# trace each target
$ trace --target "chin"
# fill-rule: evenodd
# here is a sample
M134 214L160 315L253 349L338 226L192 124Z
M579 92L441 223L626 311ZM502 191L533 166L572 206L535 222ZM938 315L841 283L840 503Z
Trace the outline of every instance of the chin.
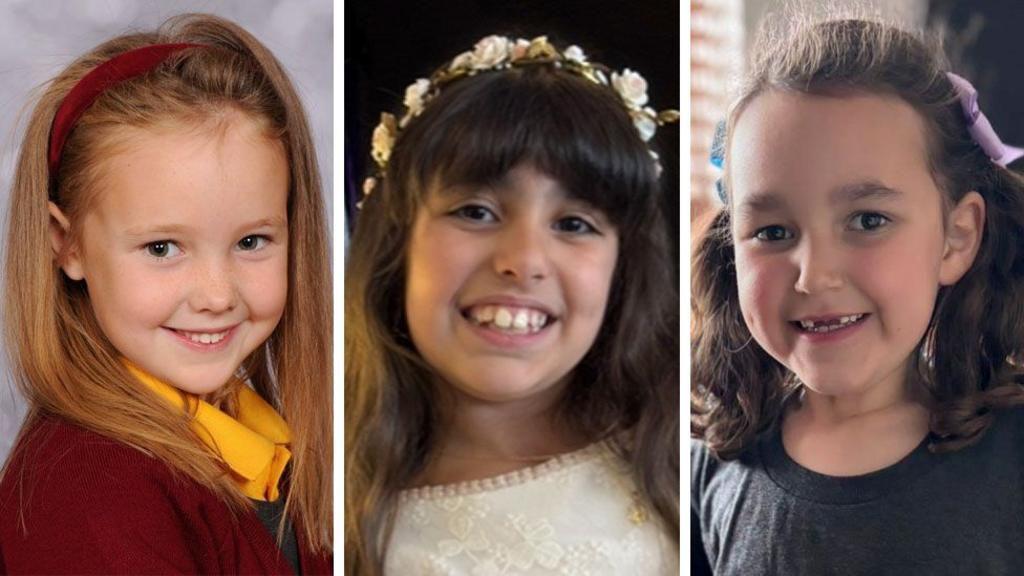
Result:
M831 379L815 378L806 379L798 376L802 383L811 391L817 394L825 396L841 397L846 395L862 393L866 387L862 383L858 383L849 381L839 381Z
M187 375L181 374L175 375L171 375L163 381L184 392L198 396L204 396L216 392L231 380L234 374L219 374L208 373L204 374L193 374Z

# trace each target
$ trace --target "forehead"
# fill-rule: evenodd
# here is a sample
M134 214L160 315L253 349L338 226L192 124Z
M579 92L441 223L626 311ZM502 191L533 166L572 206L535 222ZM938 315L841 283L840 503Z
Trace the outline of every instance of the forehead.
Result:
M729 158L729 187L733 205L740 209L754 198L762 201L767 197L792 202L869 182L910 193L934 191L935 187L928 164L924 122L919 113L899 98L880 95L861 95L825 96L769 90L753 99L735 121L730 141Z
M264 125L240 114L219 121L200 124L162 124L145 128L127 127L120 130L99 167L97 195L90 209L102 216L140 222L170 218L185 218L210 213L266 211L271 205L275 211L286 207L288 184L288 167L283 145L279 140L267 138Z

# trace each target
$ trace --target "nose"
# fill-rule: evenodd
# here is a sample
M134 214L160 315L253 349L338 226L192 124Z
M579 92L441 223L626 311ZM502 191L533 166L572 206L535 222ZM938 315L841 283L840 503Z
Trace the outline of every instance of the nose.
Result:
M216 259L211 259L197 263L194 273L190 294L189 303L193 310L197 312L220 313L232 310L237 305L238 299L237 285L230 264Z
M505 279L524 285L539 282L551 274L550 249L549 243L551 239L545 227L539 223L523 219L507 223L498 234L494 256L494 267L496 272Z
M796 263L799 273L794 286L797 292L808 294L816 294L840 289L845 284L840 251L836 250L825 241L821 240L814 241L807 237L795 254Z

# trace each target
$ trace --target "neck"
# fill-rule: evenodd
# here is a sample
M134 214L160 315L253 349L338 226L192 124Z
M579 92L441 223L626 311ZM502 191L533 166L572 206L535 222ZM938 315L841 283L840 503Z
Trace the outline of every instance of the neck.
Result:
M922 401L924 395L908 385L907 379L901 377L888 379L858 394L838 397L825 395L806 387L799 399L787 412L782 422L783 445L791 458L806 468L826 475L843 476L866 474L894 464L915 449L928 433L930 412Z
M449 386L441 384L449 393L441 405L441 422L438 439L425 472L413 483L417 485L447 484L495 476L537 464L551 457L582 448L586 440L571 431L569 426L557 417L558 403L565 387L561 384L527 398L505 401L486 401L463 394Z
M917 407L924 408L926 393L913 379L907 377L906 368L901 368L861 392L839 396L818 393L809 387L805 387L799 403L794 411L802 412L804 416L822 425L837 425L880 416L909 407Z
M525 458L555 454L578 447L577 441L557 416L558 401L564 388L560 385L529 398L500 402L494 402L477 399L455 391L447 403L447 408L443 412L447 425L443 427L438 445L440 453L470 457L493 458Z

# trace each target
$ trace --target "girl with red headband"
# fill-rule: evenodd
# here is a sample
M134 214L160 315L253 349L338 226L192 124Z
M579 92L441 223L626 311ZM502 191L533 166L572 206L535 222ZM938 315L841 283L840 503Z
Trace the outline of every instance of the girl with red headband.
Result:
M313 147L302 105L283 69L266 48L236 24L211 16L194 15L171 19L156 32L126 35L106 42L72 63L43 91L27 129L12 189L5 272L4 327L16 380L31 408L0 480L0 573L331 573L331 475L330 284L325 213Z

